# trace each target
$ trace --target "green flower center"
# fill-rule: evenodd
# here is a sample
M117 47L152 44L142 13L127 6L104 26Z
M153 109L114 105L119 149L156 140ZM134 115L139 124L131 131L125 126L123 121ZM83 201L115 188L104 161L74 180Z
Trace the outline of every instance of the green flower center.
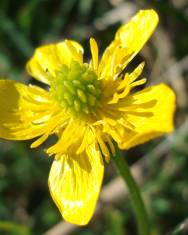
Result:
M74 114L88 114L95 111L99 103L101 95L101 81L97 77L96 73L85 64L81 65L78 62L72 61L69 67L65 65L62 66L60 71L56 72L56 76L51 83L51 87L50 91L52 95L55 99L61 106Z

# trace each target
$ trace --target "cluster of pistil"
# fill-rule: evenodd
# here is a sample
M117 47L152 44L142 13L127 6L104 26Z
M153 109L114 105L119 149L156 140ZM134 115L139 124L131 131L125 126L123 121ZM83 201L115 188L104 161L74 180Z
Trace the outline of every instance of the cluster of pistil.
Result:
M61 69L56 72L56 76L52 81L50 91L52 95L59 104L68 111L75 115L82 114L88 114L94 112L96 109L100 100L101 94L101 81L97 77L96 73L85 64L81 65L77 61L72 61L69 67L65 65L62 65Z

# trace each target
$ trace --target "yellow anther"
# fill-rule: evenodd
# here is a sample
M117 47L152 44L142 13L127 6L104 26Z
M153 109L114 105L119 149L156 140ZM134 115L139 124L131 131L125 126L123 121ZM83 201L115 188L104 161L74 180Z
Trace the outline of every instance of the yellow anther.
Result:
M97 70L98 66L98 46L94 38L90 38L90 46L92 57L92 66L94 70Z
M79 51L75 48L70 40L65 40L66 45L69 49L73 55L76 60L82 62L82 57L80 51Z

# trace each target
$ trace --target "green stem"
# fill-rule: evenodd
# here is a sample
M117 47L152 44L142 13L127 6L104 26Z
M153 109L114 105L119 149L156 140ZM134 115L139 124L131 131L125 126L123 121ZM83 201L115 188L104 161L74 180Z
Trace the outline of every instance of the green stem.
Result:
M113 161L120 175L121 175L125 182L128 188L130 194L130 198L132 203L133 208L137 223L139 234L140 235L150 235L150 231L147 213L142 199L140 191L132 175L128 165L124 157L122 157L119 151L116 155L117 156L112 157L112 161Z

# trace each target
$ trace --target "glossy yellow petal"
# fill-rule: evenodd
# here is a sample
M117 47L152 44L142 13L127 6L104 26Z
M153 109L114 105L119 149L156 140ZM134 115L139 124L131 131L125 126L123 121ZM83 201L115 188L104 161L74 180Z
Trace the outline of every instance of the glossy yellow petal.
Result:
M27 86L17 82L9 80L0 80L0 113L1 111L0 118L0 138L16 140L30 139L43 134L47 130L43 130L46 124L50 117L50 113L48 111L51 104L49 99L48 92L42 89L35 86Z
M173 119L175 107L175 94L168 86L164 84L160 84L152 87L147 88L141 91L127 97L127 99L124 105L126 110L125 112L127 121L131 123L134 127L132 130L126 131L123 134L121 142L118 143L120 148L128 149L132 147L143 143L158 136L162 135L169 132L173 131Z
M116 75L116 73L119 73L141 49L149 38L153 32L158 22L158 17L157 13L153 10L141 10L126 24L119 28L116 34L113 42L108 46L103 55L99 67L99 72L101 76L107 79ZM113 71L109 68L113 67Z
M69 66L72 60L78 61L80 63L84 62L83 61L83 49L80 44L74 41L69 40L65 40L65 41L59 43L42 46L36 49L34 54L32 58L27 62L26 68L29 74L40 81L49 84L50 79L55 75L55 71L56 71L60 70L62 65L64 64Z
M158 17L157 13L153 10L140 10L131 20L128 24L122 26L117 32L115 36L115 40L120 40L122 46L129 49L133 55L137 54L146 42L153 32L158 22Z
M85 154L83 153L80 155L62 155L58 160L54 160L51 169L49 177L49 186L52 197L59 209L64 219L69 222L75 224L80 225L84 225L88 223L92 216L94 212L96 204L100 190L103 177L104 166L103 165L103 161L99 150L92 143L87 149Z
M70 148L73 149L78 147L75 147L80 145L82 140L85 135L86 126L85 122L75 119L71 118L73 119L70 119L67 125L61 132L61 134L59 134L59 139L54 145L47 149L47 154L51 156L52 155L62 155L66 153Z

